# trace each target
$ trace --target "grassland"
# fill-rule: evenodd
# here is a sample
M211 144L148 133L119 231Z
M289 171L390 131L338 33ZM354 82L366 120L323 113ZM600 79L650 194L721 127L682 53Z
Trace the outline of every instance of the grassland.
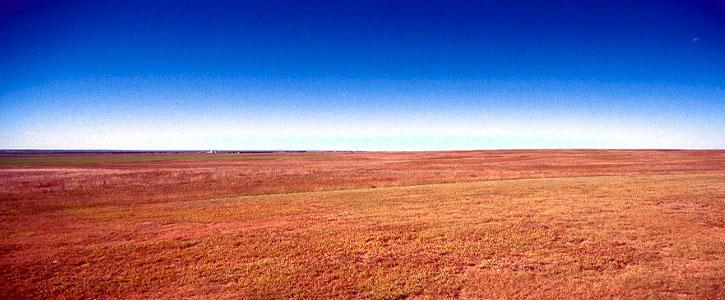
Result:
M725 298L725 151L569 151L511 151L273 154L242 156L180 156L155 159L115 157L111 159L81 158L1 158L0 179L0 287L1 297L86 297L167 298L190 297L229 298L603 298Z
M203 153L185 153L179 154L173 153L163 154L142 154L44 154L37 155L35 154L5 155L0 154L0 167L5 166L13 167L20 166L53 166L84 165L141 163L171 161L201 161L234 160L239 161L243 160L256 159L290 158L313 157L319 154L293 153L286 153L282 154L272 153L245 153L233 154L223 153L210 155Z

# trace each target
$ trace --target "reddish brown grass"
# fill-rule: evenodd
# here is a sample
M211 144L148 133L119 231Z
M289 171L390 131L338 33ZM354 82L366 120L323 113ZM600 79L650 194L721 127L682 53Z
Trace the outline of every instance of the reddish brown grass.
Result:
M96 163L81 162L62 165L13 158L0 169L0 285L1 297L110 297L357 298L452 297L471 298L527 297L542 298L656 297L725 298L725 151L569 151L503 151L380 153L324 153L240 157L118 161L108 158Z

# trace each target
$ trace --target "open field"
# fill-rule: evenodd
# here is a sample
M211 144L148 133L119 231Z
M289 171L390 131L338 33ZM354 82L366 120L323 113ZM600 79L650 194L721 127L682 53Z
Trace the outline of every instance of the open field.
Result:
M637 151L605 150L511 151L226 154L0 155L0 297L90 297L329 298L595 298L608 297L725 299L725 151Z

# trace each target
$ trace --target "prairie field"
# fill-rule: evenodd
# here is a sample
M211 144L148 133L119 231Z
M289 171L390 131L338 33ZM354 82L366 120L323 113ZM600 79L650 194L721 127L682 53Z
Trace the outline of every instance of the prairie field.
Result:
M211 154L0 154L0 298L189 298L296 299L361 298L384 299L417 298L530 298L534 299L587 298L725 299L725 151L585 150L500 150L444 152L334 152Z

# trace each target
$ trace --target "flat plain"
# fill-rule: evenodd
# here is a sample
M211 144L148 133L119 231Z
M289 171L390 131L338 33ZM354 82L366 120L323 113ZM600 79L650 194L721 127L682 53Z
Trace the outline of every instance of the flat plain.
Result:
M208 154L1 154L0 161L0 298L181 298L364 298L387 299L410 298L725 298L725 151L565 150L503 150L497 151L425 152L337 152Z

